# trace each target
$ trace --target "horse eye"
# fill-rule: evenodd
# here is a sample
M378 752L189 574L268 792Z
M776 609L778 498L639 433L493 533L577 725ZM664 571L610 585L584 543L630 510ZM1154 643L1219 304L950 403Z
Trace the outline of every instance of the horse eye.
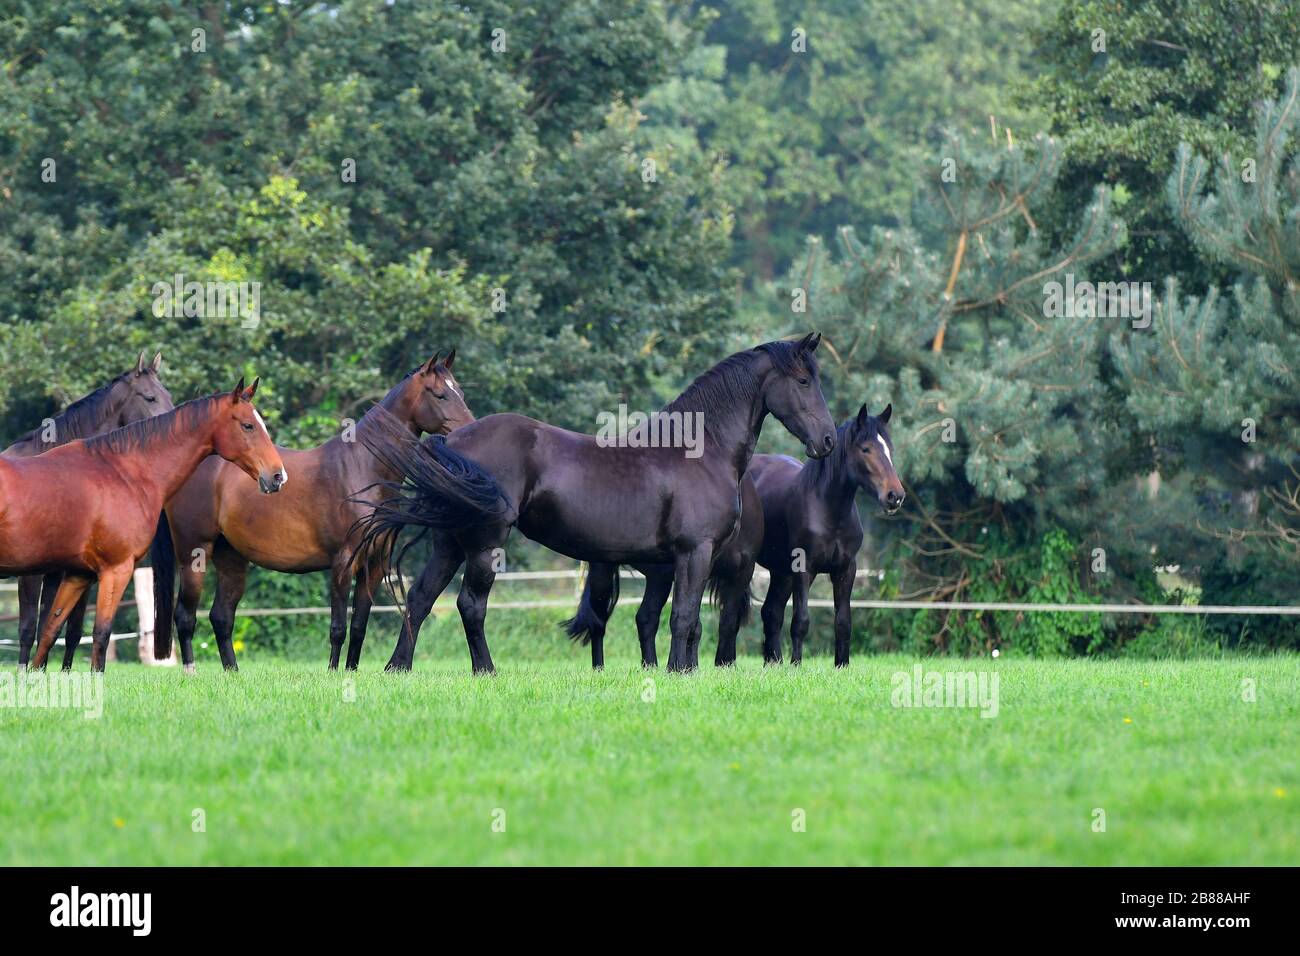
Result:
M446 393L441 393L435 392L434 395L438 400L442 401L446 401Z
M799 384L806 387L811 384L810 379L805 377L798 379Z
M241 428L245 431L251 432L255 429L252 424L247 422L241 423Z
M156 402L156 395L144 395L143 397L146 402L151 403Z

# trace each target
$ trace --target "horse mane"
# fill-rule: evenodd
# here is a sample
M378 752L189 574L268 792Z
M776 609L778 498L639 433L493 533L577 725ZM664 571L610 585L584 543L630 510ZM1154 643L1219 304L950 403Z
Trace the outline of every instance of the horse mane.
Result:
M750 398L758 391L758 376L755 368L764 353L770 358L777 370L786 375L793 374L802 368L815 375L817 369L816 358L809 352L800 352L797 343L783 340L766 343L729 356L699 376L675 399L664 407L663 411L700 411L705 413L707 426L708 417L713 413L734 408L737 397Z
M883 429L875 416L869 416L866 425L860 431L857 425L857 416L853 415L837 426L835 446L831 453L822 459L812 459L804 462L802 474L812 486L821 490L825 490L846 472L845 460L849 444L856 438L871 439L882 433L887 441L889 437L887 430Z
M105 414L110 404L110 395L114 387L131 373L127 372L73 402L53 418L55 441L48 443L49 447L56 447L71 441L88 438L94 435L103 424ZM39 426L16 440L14 444L36 440L43 429Z
M146 449L160 439L170 438L177 434L191 431L205 424L211 417L212 406L219 400L229 397L230 392L219 392L211 395L190 400L161 415L139 420L105 434L87 439L85 444L86 450L105 451L120 454Z

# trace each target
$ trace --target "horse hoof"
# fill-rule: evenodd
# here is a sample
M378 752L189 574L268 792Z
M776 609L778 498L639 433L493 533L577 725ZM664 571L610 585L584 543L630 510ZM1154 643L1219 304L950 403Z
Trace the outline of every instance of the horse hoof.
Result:
M184 664L184 672L191 675L196 673L196 666L194 663Z

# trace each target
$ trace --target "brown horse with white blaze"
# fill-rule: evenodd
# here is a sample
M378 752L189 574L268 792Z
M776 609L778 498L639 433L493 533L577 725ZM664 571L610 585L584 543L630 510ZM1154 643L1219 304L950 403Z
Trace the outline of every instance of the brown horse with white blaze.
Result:
M249 562L274 571L293 573L329 571L331 596L330 669L337 669L348 621L347 604L350 587L354 592L347 669L354 669L358 663L370 612L387 556L357 555L352 527L385 492L376 484L401 477L384 467L366 447L378 413L371 409L348 431L311 450L277 449L295 480L272 504L254 493L234 467L218 459L205 462L166 506L173 550L155 565L155 640L158 656L170 655L173 617L186 670L194 669L192 642L198 603L209 558L217 570L217 589L209 615L224 668L237 670L232 637L236 609L244 592ZM414 438L426 433L443 435L474 420L452 371L456 353L454 348L444 360L439 352L396 384L377 405ZM180 593L174 599L172 573L179 564Z
M287 479L282 462L252 401L258 382L246 389L242 378L234 390L187 402L165 415L142 420L94 439L72 442L30 459L0 460L0 574L26 574L58 571L66 574L42 628L32 667L43 668L58 627L92 582L99 580L91 668L102 671L113 618L136 562L148 551L164 504L209 455L216 454L237 464L267 494L279 491Z

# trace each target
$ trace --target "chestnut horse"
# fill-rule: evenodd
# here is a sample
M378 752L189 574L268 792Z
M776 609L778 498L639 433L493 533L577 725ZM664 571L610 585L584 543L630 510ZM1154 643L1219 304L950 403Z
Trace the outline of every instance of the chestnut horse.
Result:
M644 442L607 441L513 414L491 415L449 435L443 447L427 442L409 449L394 469L407 474L408 489L363 520L367 538L393 535L406 523L433 527L433 554L409 594L407 612L388 670L410 669L419 627L462 563L466 568L457 600L475 674L494 670L482 628L501 550L514 523L529 538L571 558L615 564L673 564L675 580L669 670L692 670L697 666L700 604L714 558L734 533L740 517L740 486L764 421L770 413L804 443L810 456L826 456L835 446L834 424L821 392L815 352L820 337L810 334L798 342L774 341L730 356L699 377L660 413L659 423L695 420L702 424L702 443L695 457L678 447L646 447ZM482 509L469 510L460 524L450 510L444 482L426 483L416 455L437 459L448 450L493 475L506 505L495 519L485 521Z
M791 629L791 664L799 665L809 624L808 593L816 574L827 573L832 581L835 611L835 666L848 665L851 628L851 592L856 575L856 557L863 540L863 530L855 499L859 487L873 494L886 514L896 513L906 497L892 461L892 444L887 429L893 406L872 417L864 404L857 416L838 427L835 449L830 456L803 464L787 456L755 455L742 486L742 522L737 534L725 547L709 580L721 609L715 666L735 664L737 631L747 616L755 559L771 572L771 583L762 610L765 664L780 663L785 604L794 597L794 612ZM592 563L576 617L564 623L573 638L587 637L592 642L593 666L598 666L598 648L618 596L617 566ZM655 633L673 581L671 566L636 566L646 577L645 591L636 619L644 666L655 666Z
M337 669L345 632L349 589L355 576L351 630L346 667L357 668L375 590L381 580L386 556L356 561L352 527L383 489L368 490L378 482L401 477L385 469L364 446L376 423L373 408L347 432L311 450L277 449L295 480L272 504L256 494L235 468L216 458L203 463L167 505L166 514L174 550L155 569L155 642L159 656L170 655L173 595L172 570L180 556L180 592L173 611L185 669L194 669L192 638L208 559L217 567L217 589L209 616L224 668L237 671L232 638L236 610L244 591L249 563L284 573L331 572L330 669ZM445 433L474 420L452 371L455 349L443 360L440 353L407 375L377 405L398 420L410 436Z
M174 407L169 393L157 376L162 362L160 352L146 365L145 352L140 352L136 367L116 377L113 381L69 405L63 412L0 452L0 457L19 458L31 457L74 440L89 438L117 429L133 422L165 413ZM62 577L58 572L45 575L25 575L19 578L19 668L26 667L39 624L45 621ZM81 633L88 596L87 591L67 616L69 640L65 650L64 671L71 668Z
M0 459L0 574L25 574L58 571L65 574L46 622L42 625L33 667L43 669L57 629L90 585L99 580L91 666L102 672L114 614L136 563L148 549L164 504L208 456L215 453L238 464L267 494L278 491L287 479L280 459L251 400L258 383L245 390L242 378L233 391L190 401L161 416L143 420L92 439L75 441L30 459Z

